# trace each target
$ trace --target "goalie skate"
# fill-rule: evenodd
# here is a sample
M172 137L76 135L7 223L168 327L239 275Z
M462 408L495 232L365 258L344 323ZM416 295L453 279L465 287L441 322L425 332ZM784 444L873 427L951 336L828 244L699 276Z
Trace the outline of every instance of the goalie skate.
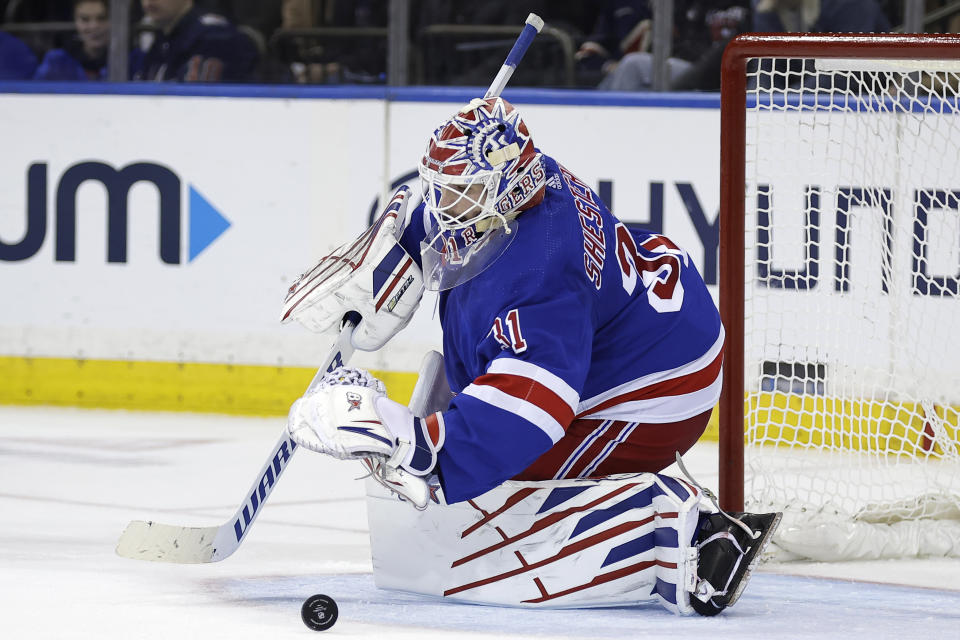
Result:
M740 597L761 554L781 520L782 513L755 514L745 513L731 513L729 517L722 513L716 513L705 517L698 538L699 559L697 572L698 580L695 592L690 597L690 604L699 615L712 616L735 603ZM737 520L752 531L752 536L739 524Z

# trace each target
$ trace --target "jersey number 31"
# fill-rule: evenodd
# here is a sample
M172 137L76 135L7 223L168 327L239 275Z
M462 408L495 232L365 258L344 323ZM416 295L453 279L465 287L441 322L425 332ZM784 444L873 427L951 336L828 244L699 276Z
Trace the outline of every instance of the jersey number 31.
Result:
M645 287L649 303L653 309L659 313L676 312L682 307L684 291L680 278L682 266L686 265L689 258L686 253L662 235L652 235L637 246L632 235L623 223L618 223L616 227L617 249L617 257L621 271L623 287L629 296L633 294L639 279Z

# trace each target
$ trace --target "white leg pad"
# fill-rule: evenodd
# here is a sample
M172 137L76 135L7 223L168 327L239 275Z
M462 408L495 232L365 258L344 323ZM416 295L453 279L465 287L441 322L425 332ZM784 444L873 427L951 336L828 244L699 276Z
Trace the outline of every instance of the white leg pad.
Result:
M676 613L690 614L689 595L695 585L696 549L692 542L699 516L700 495L692 486L670 477L647 473L620 475L601 479L506 483L468 502L445 505L441 491L425 511L415 511L372 481L367 482L367 500L375 581L379 587L413 592L480 604L564 608L629 605L654 600Z

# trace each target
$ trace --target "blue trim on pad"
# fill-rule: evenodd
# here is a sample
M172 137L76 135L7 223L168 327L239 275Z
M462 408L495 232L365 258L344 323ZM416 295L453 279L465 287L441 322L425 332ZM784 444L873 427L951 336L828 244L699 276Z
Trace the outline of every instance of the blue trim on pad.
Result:
M537 512L537 516L557 506L578 495L590 487L588 486L580 487L561 487L553 489L547 497Z
M583 532L610 520L632 509L648 507L652 504L654 496L665 495L660 486L654 484L606 508L592 510L579 520L569 538L571 540Z
M407 254L399 244L395 244L388 253L374 269L373 278L373 293L375 299L378 296L400 262Z
M662 579L657 576L654 591L666 601L674 605L678 604L677 603L676 595L677 591L677 586Z
M647 534L612 548L608 553L600 568L637 556L652 550L656 545L654 531Z

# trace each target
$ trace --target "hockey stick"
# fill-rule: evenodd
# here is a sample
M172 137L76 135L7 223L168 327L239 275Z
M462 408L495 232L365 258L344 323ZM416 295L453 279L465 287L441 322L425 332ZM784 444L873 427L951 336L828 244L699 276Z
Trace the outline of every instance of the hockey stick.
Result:
M296 443L289 439L285 428L270 456L257 475L243 502L231 519L219 526L203 527L186 527L139 520L130 522L120 537L116 549L117 554L127 558L177 563L205 563L223 560L236 551L296 451ZM308 391L314 388L327 372L345 364L353 354L351 336L358 320L349 314L342 323L340 335L328 354L324 367L320 368L308 387Z
M522 31L518 37L501 68L498 72L486 93L484 99L499 96L535 37L544 26L543 20L535 14L529 13Z
M272 450L272 454L263 466L234 516L222 525L209 527L188 527L145 521L132 521L121 535L116 548L116 554L128 558L177 563L206 563L220 561L232 555L238 548L296 449L296 444L288 438L286 428ZM540 17L532 13L527 18L523 29L485 95L486 98L499 96L535 37L545 25ZM344 320L340 335L327 358L326 367L320 369L308 387L312 389L326 372L346 363L352 355L351 335L357 319Z

